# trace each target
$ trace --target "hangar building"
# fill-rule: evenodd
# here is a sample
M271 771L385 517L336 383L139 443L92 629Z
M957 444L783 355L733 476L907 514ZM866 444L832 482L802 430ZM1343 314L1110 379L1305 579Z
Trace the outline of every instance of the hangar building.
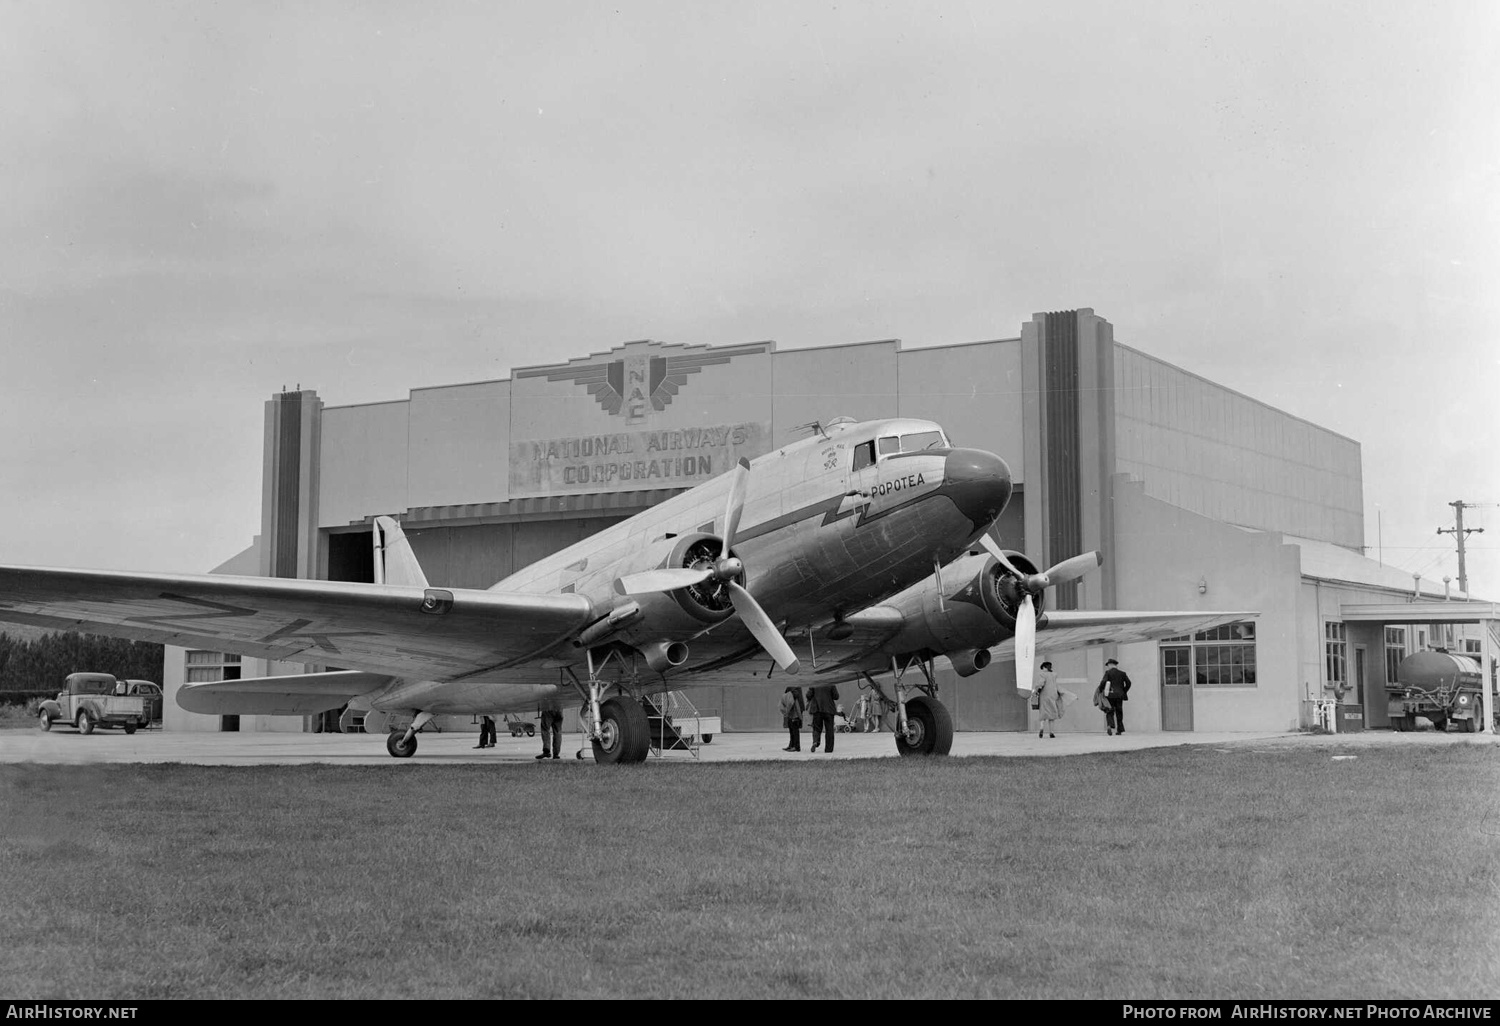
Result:
M1386 725L1384 684L1402 655L1446 640L1494 652L1490 626L1445 639L1453 620L1495 621L1474 603L1443 603L1443 588L1365 558L1360 443L1115 341L1112 325L1089 309L1036 314L1015 338L910 349L896 339L782 351L771 341L717 347L638 341L557 364L519 368L508 379L412 389L402 400L331 407L310 389L277 394L266 403L262 527L255 543L216 572L359 581L372 580L372 520L382 514L400 519L433 586L481 588L602 528L808 432L813 421L911 416L939 421L957 443L997 451L1012 466L1016 494L995 530L999 542L1045 566L1091 548L1106 555L1102 571L1048 593L1054 608L1255 610L1260 616L1193 637L1072 653L1053 660L1063 681L1089 692L1112 652L1134 680L1126 715L1131 730L1296 730L1336 703L1342 728ZM1028 711L1014 690L1014 669L1000 661L967 680L941 670L941 694L960 730L1027 729ZM690 688L698 709L718 711L726 730L778 729L776 687ZM167 650L167 692L184 682L304 670L217 652ZM338 729L329 718L209 717L184 712L168 697L168 729ZM1103 720L1084 701L1062 722L1065 730L1103 730Z

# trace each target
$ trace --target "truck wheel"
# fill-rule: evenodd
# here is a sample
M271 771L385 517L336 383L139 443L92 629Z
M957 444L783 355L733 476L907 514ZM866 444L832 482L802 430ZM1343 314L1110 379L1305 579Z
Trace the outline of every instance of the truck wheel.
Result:
M1431 717L1431 721L1435 730L1439 732L1446 732L1447 721L1446 717L1439 716Z
M122 725L124 732L128 735L133 735L137 728L137 724L134 722L127 722Z
M79 732L85 735L91 734L94 729L94 722L86 711L80 711L77 716L76 725Z
M42 731L50 731L53 724L52 716L48 710L42 709L39 713L39 726Z

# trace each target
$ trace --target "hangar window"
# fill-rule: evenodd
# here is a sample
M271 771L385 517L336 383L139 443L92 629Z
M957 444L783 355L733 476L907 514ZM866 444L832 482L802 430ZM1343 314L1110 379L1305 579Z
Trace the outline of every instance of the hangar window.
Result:
M1347 649L1345 626L1342 622L1326 622L1325 627L1325 684L1330 687L1346 687L1348 682L1347 663Z
M186 654L186 683L193 683L240 679L242 672L240 655L236 654L194 650L189 650Z
M1194 634L1161 640L1164 656L1163 665L1172 679L1163 683L1191 683L1205 687L1254 687L1257 683L1256 648L1256 624L1248 621L1229 624Z
M1406 627L1391 627L1387 626L1384 630L1384 645L1386 676L1386 684L1395 684L1398 680L1397 668L1407 654L1406 637Z

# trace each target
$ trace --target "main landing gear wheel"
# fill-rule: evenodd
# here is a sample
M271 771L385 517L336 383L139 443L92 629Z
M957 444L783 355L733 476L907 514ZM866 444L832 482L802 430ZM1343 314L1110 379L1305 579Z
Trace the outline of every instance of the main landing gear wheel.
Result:
M951 749L954 731L951 715L941 702L926 695L917 695L906 702L906 712L908 729L905 736L898 730L896 734L896 743L899 753L903 756L948 755Z
M405 731L392 731L388 734L387 743L387 750L392 757L401 758L411 757L417 749L417 738L415 734L411 736L409 742L405 740Z
M600 738L591 742L596 762L612 764L639 763L646 759L649 747L649 724L646 714L638 703L617 698L611 698L600 704Z

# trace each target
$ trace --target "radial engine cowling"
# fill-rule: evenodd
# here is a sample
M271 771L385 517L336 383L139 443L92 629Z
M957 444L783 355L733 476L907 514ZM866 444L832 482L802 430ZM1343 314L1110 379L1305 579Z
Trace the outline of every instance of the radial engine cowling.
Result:
M943 568L940 576L936 574L885 603L902 612L905 624L891 645L896 651L948 655L960 677L981 671L990 661L989 648L1015 634L1017 613L1024 593L1020 582L989 554L967 555ZM1020 552L1005 552L1014 567L1029 576L1038 572L1036 566ZM1033 601L1040 612L1043 597L1033 591Z
M676 590L616 597L617 606L633 602L641 610L615 635L618 639L640 647L675 639L689 639L726 620L734 613L728 591L721 582L712 580ZM703 561L717 559L723 546L720 538L709 534L694 533L675 538L664 539L645 549L638 561L632 561L621 568L621 576L644 570L667 568L690 568Z

